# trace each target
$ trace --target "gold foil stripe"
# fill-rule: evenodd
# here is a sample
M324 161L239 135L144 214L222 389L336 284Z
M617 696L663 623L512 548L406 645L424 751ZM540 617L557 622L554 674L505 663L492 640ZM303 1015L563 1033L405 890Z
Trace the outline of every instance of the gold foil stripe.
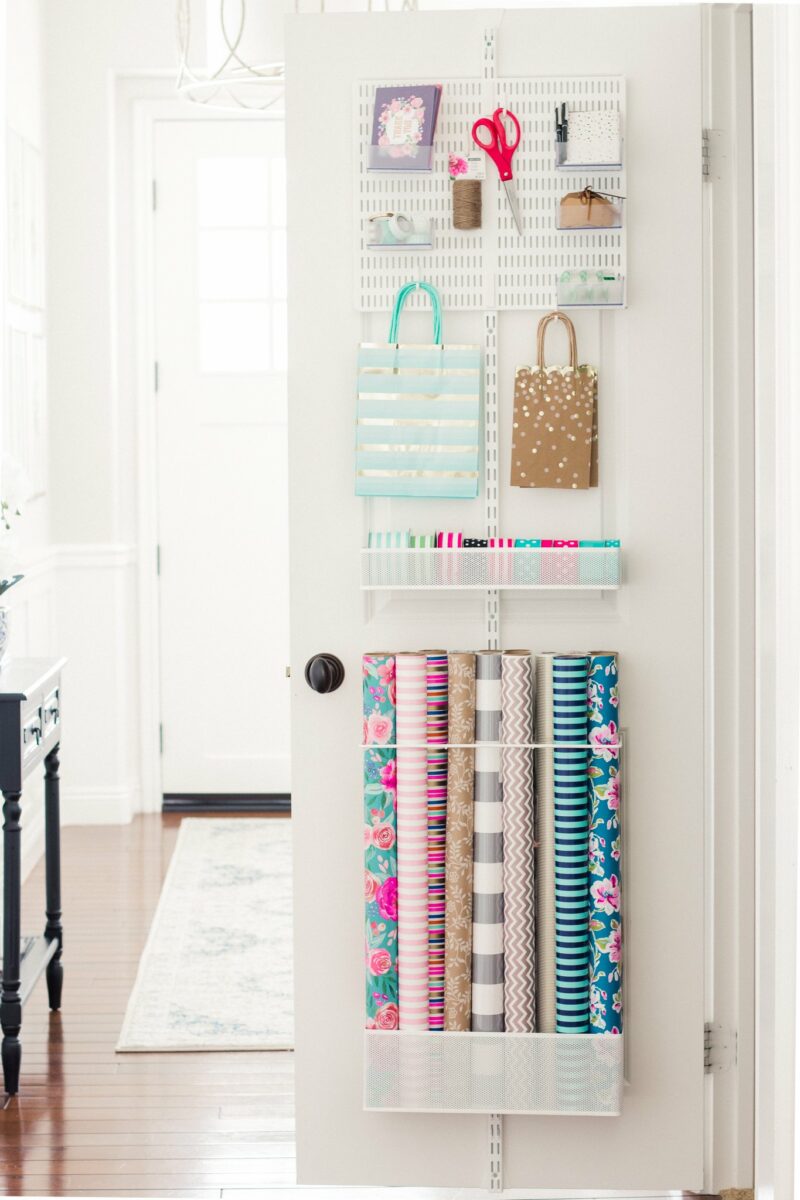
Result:
M478 476L478 471L450 471L428 470L395 470L370 469L366 470L358 470L357 475L363 477L396 477L419 478L474 478Z
M450 375L465 376L477 376L480 368L422 367L403 367L359 366L359 374L396 375L427 375L446 376Z
M475 352L476 356L480 354L480 348L474 345L464 344L430 344L408 343L361 343L361 349L373 349L391 351L398 349L429 350L438 352L454 350Z
M476 420L440 418L389 418L378 417L374 418L358 418L357 425L385 427L414 426L444 427L453 428L476 428L480 422Z
M357 451L366 453L373 452L388 452L437 453L469 453L478 451L478 445L431 445L388 443L384 444L375 443L370 444L357 444Z
M479 402L479 393L426 393L380 392L374 393L359 391L359 400L366 400L429 401L456 402Z

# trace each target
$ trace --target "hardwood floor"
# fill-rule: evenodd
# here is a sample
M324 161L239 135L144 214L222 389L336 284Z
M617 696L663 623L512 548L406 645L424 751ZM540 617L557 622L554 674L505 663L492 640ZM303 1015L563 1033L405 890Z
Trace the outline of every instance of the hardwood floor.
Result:
M73 1195L254 1198L263 1193L275 1200L294 1183L293 1108L293 1057L291 1053L115 1054L114 1048L181 818L144 815L125 827L66 828L62 836L65 981L62 1013L49 1014L43 979L23 1010L21 1092L0 1111L0 1177L3 1195ZM39 932L44 923L44 871L41 863L26 883L23 896L23 931Z

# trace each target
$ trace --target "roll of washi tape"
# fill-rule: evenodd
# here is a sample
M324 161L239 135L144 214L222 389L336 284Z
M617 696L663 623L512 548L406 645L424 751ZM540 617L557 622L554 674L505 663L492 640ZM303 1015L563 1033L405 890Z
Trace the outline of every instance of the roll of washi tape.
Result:
M514 582L519 585L526 586L536 586L541 580L541 539L514 539ZM520 553L520 551L533 551L533 553Z

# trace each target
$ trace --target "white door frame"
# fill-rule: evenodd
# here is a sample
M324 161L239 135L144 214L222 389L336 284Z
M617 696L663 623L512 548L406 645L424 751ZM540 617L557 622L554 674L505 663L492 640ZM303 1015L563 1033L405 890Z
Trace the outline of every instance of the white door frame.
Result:
M130 122L133 152L133 264L135 283L136 403L137 458L136 467L138 655L139 667L139 748L142 812L160 812L162 791L160 740L160 644L157 560L158 546L157 439L155 368L153 183L154 179L154 132L158 120L182 121L235 120L262 121L283 120L283 114L251 113L244 110L213 110L189 102L174 93L174 72L118 73L114 98L118 113L122 109Z
M756 350L757 688L756 692L757 770L757 875L756 920L759 933L756 973L758 1033L756 1084L756 1175L758 1195L766 1200L790 1200L800 1192L800 1156L796 1145L800 1096L800 1058L797 1047L800 955L798 909L798 742L800 735L797 707L800 643L797 621L800 597L800 417L799 346L800 302L795 285L800 264L800 240L795 224L800 192L800 93L794 71L800 48L800 14L796 5L754 5L755 246L756 250Z

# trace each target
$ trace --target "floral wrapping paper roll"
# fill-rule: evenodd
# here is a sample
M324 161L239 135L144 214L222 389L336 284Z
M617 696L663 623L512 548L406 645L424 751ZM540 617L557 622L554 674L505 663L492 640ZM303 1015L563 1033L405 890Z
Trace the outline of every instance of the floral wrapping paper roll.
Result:
M396 716L395 657L387 654L365 654L362 665L363 681L364 811L366 1028L394 1029L399 1027L399 984L397 962L398 934L398 894L396 832L396 779L395 720Z
M591 655L588 682L588 739L592 747L589 766L590 788L589 891L590 915L589 938L590 950L590 1028L593 1033L621 1034L622 1030L622 923L620 889L621 873L619 716L618 671L616 655L610 653Z

